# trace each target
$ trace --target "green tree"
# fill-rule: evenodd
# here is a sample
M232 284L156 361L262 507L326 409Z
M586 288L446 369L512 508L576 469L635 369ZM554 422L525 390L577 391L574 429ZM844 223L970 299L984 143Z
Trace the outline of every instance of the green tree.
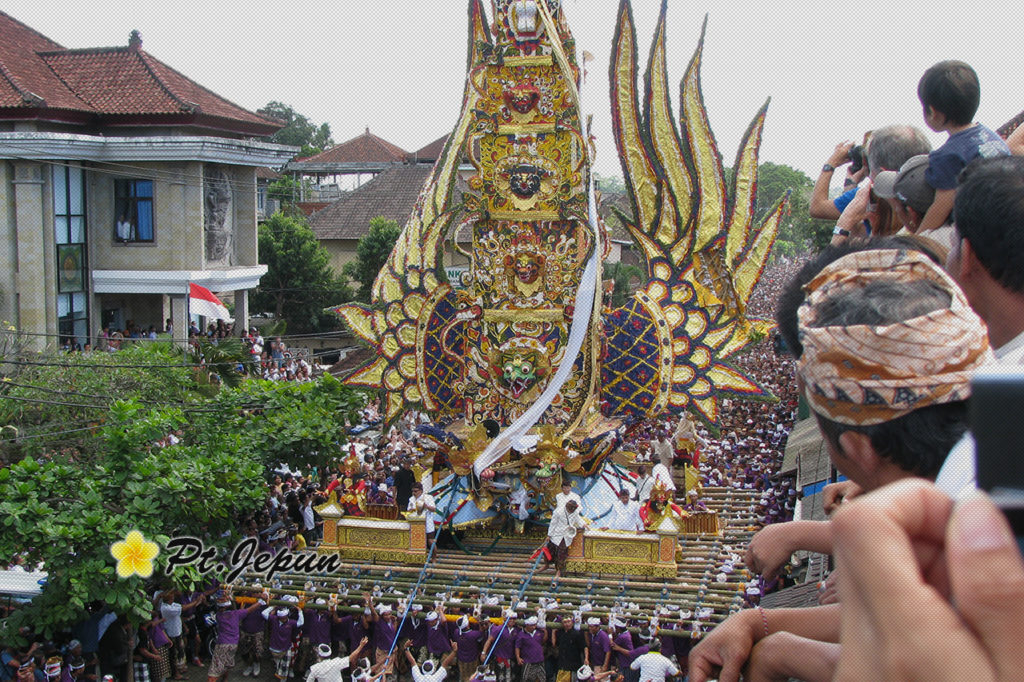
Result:
M217 408L195 416L198 432L223 430L237 435L237 447L243 452L250 453L268 469L283 463L307 472L311 466L324 467L339 457L338 443L347 438L344 434L346 418L351 424L358 421L357 411L366 405L367 395L345 385L330 375L324 375L316 381L303 383L248 380L237 387L220 391L211 403Z
M258 113L277 119L285 123L285 127L281 129L269 138L272 143L300 147L299 157L306 157L314 155L334 145L329 125L325 122L318 126L303 115L298 113L289 105L277 101L273 101L257 111Z
M201 399L193 371L180 350L169 343L148 342L124 342L119 353L51 353L31 356L34 364L24 365L12 363L6 366L8 373L0 384L0 424L13 426L0 441L0 456L8 463L27 456L44 457L55 451L63 451L85 461L97 455L104 445L93 432L104 424L110 408L116 401L135 397L147 405L176 405L184 407Z
M283 175L268 184L267 192L268 198L280 201L282 207L282 211L291 215L299 215L294 207L295 203L300 201L304 194L308 195L312 192L313 184L310 179L304 177L299 179L288 175Z
M252 305L255 310L273 311L279 319L285 319L290 333L324 332L339 329L340 321L337 316L323 312L326 307L352 300L351 291L343 281L332 272L328 252L320 243L304 218L291 217L278 212L259 226L259 249L260 261L268 266L268 271L252 298Z
M357 242L357 259L345 265L344 274L358 285L356 299L369 304L374 280L383 268L402 230L396 221L380 217L371 219L368 233Z
M604 268L604 280L613 280L614 284L610 305L613 309L625 305L627 298L633 294L635 289L633 282L642 282L643 270L637 266L617 262Z
M780 225L779 237L776 243L776 251L790 255L804 251L809 245L819 248L828 243L831 236L832 224L825 221L815 220L809 216L809 204L814 182L804 173L788 165L765 162L759 165L756 204L756 225L760 222L786 192L790 191L789 208Z
M178 445L163 447L153 445L172 430L187 426L187 415L178 408L147 409L134 400L115 402L96 438L104 445L87 464L65 455L42 459L28 457L0 471L0 557L22 556L27 565L41 564L49 575L40 595L6 619L4 632L16 633L26 625L45 638L82 619L87 605L100 602L135 622L148 618L152 608L145 580L138 576L118 579L110 545L125 539L130 530L139 530L148 540L163 544L172 536L196 536L208 546L229 547L237 541L238 518L255 511L263 503L262 468L253 454L238 447L238 436L227 430L208 430L199 437L190 434ZM198 576L194 571L183 570L164 578L167 554L163 551L154 563L154 577L173 581L188 589Z

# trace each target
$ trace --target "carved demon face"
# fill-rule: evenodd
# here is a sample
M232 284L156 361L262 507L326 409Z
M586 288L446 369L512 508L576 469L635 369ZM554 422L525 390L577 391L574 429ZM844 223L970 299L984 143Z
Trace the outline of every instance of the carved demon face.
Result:
M527 199L533 196L541 189L542 177L542 171L536 166L529 164L518 164L509 170L509 186L511 191L520 198Z
M538 279L543 261L542 257L531 253L521 253L516 256L512 264L513 270L517 279L525 284L532 284Z
M502 380L515 399L521 397L538 379L536 352L528 349L515 349L503 353L501 357L502 365Z
M523 81L508 89L502 94L506 105L510 108L521 114L527 114L535 108L540 99L541 94L538 88L528 81Z

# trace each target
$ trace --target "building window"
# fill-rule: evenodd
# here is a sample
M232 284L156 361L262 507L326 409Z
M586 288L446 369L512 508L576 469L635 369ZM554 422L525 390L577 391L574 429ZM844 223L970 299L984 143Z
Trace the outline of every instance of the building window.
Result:
M153 199L153 182L148 180L115 179L115 239L119 242L152 242L154 238Z
M82 167L74 164L54 165L53 172L54 232L57 263L57 297L58 327L61 345L67 342L82 344L88 341L88 288L86 256L86 210L85 173Z
M58 330L62 342L72 339L79 344L83 345L88 342L89 338L87 318L88 314L86 293L58 294L57 300L58 314Z

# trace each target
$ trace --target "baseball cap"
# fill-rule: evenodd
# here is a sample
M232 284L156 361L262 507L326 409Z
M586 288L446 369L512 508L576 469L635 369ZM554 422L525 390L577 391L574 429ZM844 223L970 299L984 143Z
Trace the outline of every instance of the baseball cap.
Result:
M926 153L909 158L901 167L899 171L882 171L876 177L873 184L873 189L876 195L882 198L896 198L919 213L924 214L931 205L934 199L935 190L927 182L925 177L929 164L929 158Z

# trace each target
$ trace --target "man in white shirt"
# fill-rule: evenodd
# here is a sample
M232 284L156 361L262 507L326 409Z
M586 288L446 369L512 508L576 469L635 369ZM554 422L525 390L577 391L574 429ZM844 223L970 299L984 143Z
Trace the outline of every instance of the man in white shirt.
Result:
M1024 365L1024 271L1024 231L1020 227L1024 222L1024 157L1012 156L984 160L972 165L956 194L954 212L956 233L945 267L963 291L971 307L986 324L997 365ZM956 498L976 488L975 450L973 437L968 433L951 451L936 479L936 486Z
M640 512L640 506L638 502L630 499L629 491L624 487L619 489L617 501L613 503L608 516L608 521L604 528L614 530L637 532L643 532L644 527Z
M575 500L578 506L582 507L582 499L577 493L572 490L572 483L570 478L566 477L562 480L561 491L556 495L555 502L555 509L562 507L569 500Z
M435 536L435 525L434 514L436 510L436 504L434 498L430 494L425 492L422 483L416 481L412 486L412 493L407 507L407 511L412 512L418 515L422 514L426 516L425 526L428 549Z
M419 665L408 649L406 649L405 654L410 666L413 682L441 682L447 678L447 667L456 653L455 649L449 652L442 661L440 665L437 665L434 660L428 660Z
M342 682L342 671L348 669L352 658L357 658L368 642L368 637L363 637L356 649L351 652L349 656L331 658L332 651L330 646L326 644L320 644L317 648L319 662L311 666L305 682Z
M654 465L651 478L653 480L652 487L659 484L666 489L674 493L676 489L669 466L662 462Z
M649 476L645 465L642 465L637 468L637 479L635 483L637 496L636 499L641 505L645 503L649 500L654 483L653 477Z
M651 640L649 646L649 652L638 656L630 665L631 669L640 671L638 682L665 682L666 677L673 677L680 674L678 668L666 657L660 653L661 641L656 637Z
M570 499L562 506L555 509L552 514L548 529L548 535L547 548L551 555L551 560L547 564L554 563L556 567L555 577L560 577L565 569L569 546L571 545L578 529L584 528L587 523L581 516L579 512L579 505L574 499Z

